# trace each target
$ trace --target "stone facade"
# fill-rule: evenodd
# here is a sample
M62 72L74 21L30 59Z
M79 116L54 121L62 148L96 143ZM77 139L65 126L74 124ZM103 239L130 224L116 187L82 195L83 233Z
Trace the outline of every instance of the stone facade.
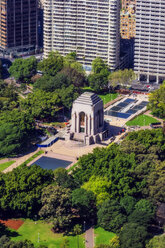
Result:
M71 127L66 136L66 139L72 139L80 141L82 141L86 144L98 143L102 141L107 134L104 130L104 119L103 102L96 94L88 92L85 92L80 96L73 102L72 111L72 115L71 120L72 122Z

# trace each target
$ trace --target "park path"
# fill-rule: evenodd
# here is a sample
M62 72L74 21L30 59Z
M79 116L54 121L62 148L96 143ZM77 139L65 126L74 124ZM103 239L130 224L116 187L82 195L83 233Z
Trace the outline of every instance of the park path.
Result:
M6 173L13 170L13 169L17 167L23 163L32 156L40 150L38 149L33 152L29 152L31 153L22 156L18 158L14 158L11 160L15 160L17 161L3 171L3 173Z
M94 230L92 226L90 229L86 230L85 235L85 248L94 248Z

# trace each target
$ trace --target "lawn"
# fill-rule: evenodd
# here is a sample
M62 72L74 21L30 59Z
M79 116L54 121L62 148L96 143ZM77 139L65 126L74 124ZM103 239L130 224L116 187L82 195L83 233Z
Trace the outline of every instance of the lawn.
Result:
M125 123L127 124L125 125L130 126L138 126L136 125L141 126L147 126L151 124L152 123L156 123L159 121L154 118L146 115L140 115L136 117L132 120Z
M112 232L105 231L103 228L99 227L94 229L95 239L95 245L104 244L109 244L109 242L115 235L116 237L116 234Z
M108 93L106 94L98 94L98 96L102 99L104 104L105 104L117 98L118 94L119 93ZM82 92L86 92L86 91L90 92L94 92L94 90L90 87L85 87L81 89L84 91Z
M4 170L14 163L16 162L14 161L10 161L0 164L0 172Z
M104 94L98 95L103 101L104 105L105 104L117 98L118 94L119 93L107 93L109 94Z
M66 238L70 241L69 242L70 247L75 248L77 248L77 236L63 236L63 234L61 234L53 233L51 230L52 225L42 221L37 221L37 222L27 219L26 219L23 225L17 230L18 235L19 236L10 238L14 241L24 240L26 239L31 240L32 243L37 247L40 245L47 245L48 247L49 248L59 248L64 239ZM84 244L84 240L83 236L85 235L80 235L79 238L79 248L85 248Z

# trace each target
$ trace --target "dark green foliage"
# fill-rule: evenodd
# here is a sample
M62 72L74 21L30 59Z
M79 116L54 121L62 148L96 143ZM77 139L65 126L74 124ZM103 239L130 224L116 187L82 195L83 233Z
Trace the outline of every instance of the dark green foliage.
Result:
M139 226L138 224L134 223L127 223L129 224L125 224L121 230L121 232L119 236L120 242L120 247L123 248L144 248L145 246L145 241L148 235L145 227L143 226Z
M75 99L79 96L79 92L78 94L76 87L75 89L74 85L70 85L70 86L66 88L64 86L60 91L59 89L59 94L61 99L62 105L68 109L71 109L72 104Z
M52 119L51 118L55 117L56 112L58 112L61 104L61 101L59 96L58 93L52 92L46 92L41 90L37 90L32 93L34 94L29 94L28 97L24 100L22 100L21 105L22 109L29 113L35 118L39 119L48 118Z
M94 72L90 74L88 78L89 83L91 88L96 92L100 92L102 90L107 90L108 88L108 77L110 73L110 72L107 66L103 60L101 58L97 57L97 58L93 60L92 65L92 72Z
M0 80L2 77L2 61L0 59Z
M127 218L125 214L124 213L123 209L117 201L113 200L106 200L101 206L98 211L98 225L102 227L106 230L114 232L117 232L123 225L127 220Z
M111 182L111 186L109 188L109 192L114 199L118 196L131 195L135 194L138 190L135 179L131 174L130 169L135 166L135 158L134 154L130 154L126 156L119 150L119 146L115 144L108 148L98 148L94 150L92 154L85 155L80 158L78 163L79 165L73 172L74 179L82 183L88 181L91 176L94 175L106 176L109 180Z
M128 215L133 212L134 208L135 208L136 200L134 197L128 196L126 196L122 198L121 197L120 204L124 209L127 215Z
M152 215L153 217L155 213L155 208L153 204L153 203L148 200L144 199L142 199L138 201L135 206L135 210L136 208L137 210L146 212Z
M48 75L51 76L55 76L63 67L63 58L57 51L55 52L51 51L48 57L48 58L42 60L44 61L39 62L38 67L39 70L43 72L43 73Z
M161 86L160 84L160 89L158 89L151 93L149 97L149 104L148 108L151 109L152 113L156 116L157 116L161 118L165 118L165 81Z
M34 131L34 121L31 115L24 112L21 112L17 110L11 110L13 111L9 111L3 112L0 116L0 156L8 156L15 155L22 151L26 148L30 141L30 135L32 135Z
M74 68L68 67L64 67L60 73L66 76L69 82L71 82L71 84L72 84L76 87L83 87L86 81L85 77L83 72L80 72Z
M53 228L55 232L59 232L64 231L69 228L73 218L73 212L72 214L73 209L71 203L71 193L70 189L63 188L59 186L54 185L50 185L43 189L41 200L42 204L42 207L39 212L39 215L50 220L53 220Z
M163 235L154 236L149 242L146 246L146 248L164 248L165 244L165 234L161 234Z
M163 202L164 202L165 196L165 183L164 185L165 179L165 161L164 161L156 166L155 170L148 176L147 181L148 186L149 190L149 196L152 201L154 201L154 203Z
M9 69L9 73L17 80L19 80L23 82L25 82L36 73L37 65L37 60L34 56L30 56L32 57L26 59L18 58L20 59L15 59L13 63L12 64Z
M68 174L67 170L64 168L56 168L58 169L54 170L54 179L57 185L62 187L65 188L75 189L77 186L77 184L75 183L71 174Z
M139 144L144 145L146 149L153 147L157 150L155 151L161 159L164 159L165 149L165 136L163 133L162 129L153 130L155 129L151 130L143 130L136 132L131 132L127 137L128 140L136 140ZM152 154L154 152L153 148L152 150ZM158 148L160 149L157 149Z
M25 166L21 166L15 169L11 172L4 174L0 174L0 179L1 183L0 188L0 208L6 215L23 216L34 216L38 211L41 206L41 197L42 189L53 181L53 175L52 171L44 170L38 166L34 165L29 167Z
M52 92L54 89L54 85L52 85L52 77L46 74L47 75L44 75L38 79L37 80L34 84L33 87L35 90L38 89L43 90L41 91Z
M34 245L30 242L32 241L27 240L14 242L15 241L10 241L10 239L8 237L4 236L3 235L0 239L0 247L3 248L34 248Z
M150 224L153 219L154 216L152 215L154 214L149 212L136 209L128 216L128 222L135 223L139 225L145 226L149 226L147 225Z
M88 220L94 217L95 217L96 205L96 199L94 193L90 191L86 191L85 189L81 188L77 189L75 189L72 193L72 203L73 207L74 207L79 210L79 213L82 218Z
M0 112L7 110L11 110L16 107L18 106L18 95L15 91L15 89L13 85L7 85L4 81L0 80Z
M24 144L24 136L19 127L9 123L4 123L0 125L0 156L9 156L18 154L22 149L22 145Z

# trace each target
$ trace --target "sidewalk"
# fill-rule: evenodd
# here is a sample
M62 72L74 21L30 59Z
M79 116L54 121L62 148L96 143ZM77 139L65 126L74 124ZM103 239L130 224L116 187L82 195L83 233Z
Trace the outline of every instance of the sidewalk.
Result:
M86 231L85 234L85 247L88 248L94 248L94 230L92 226L91 228Z

